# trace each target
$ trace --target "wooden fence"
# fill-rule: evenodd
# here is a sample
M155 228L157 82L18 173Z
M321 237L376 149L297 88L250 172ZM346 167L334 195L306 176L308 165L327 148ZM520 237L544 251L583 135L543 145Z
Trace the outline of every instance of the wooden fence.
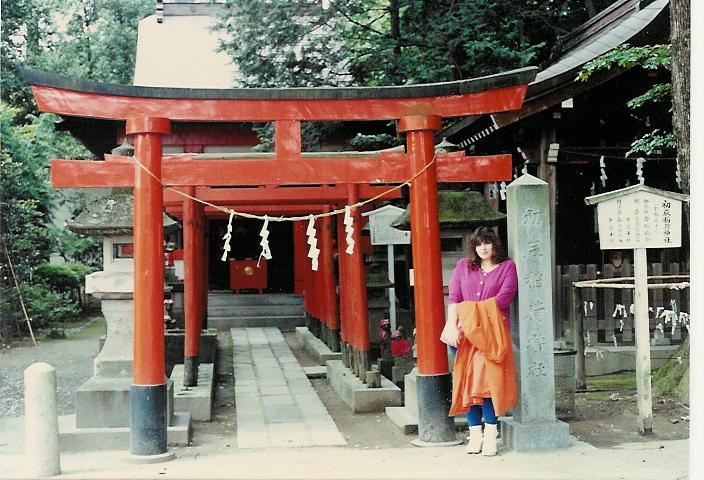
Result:
M582 288L580 308L584 319L584 329L589 335L589 342L593 345L634 345L635 340L632 308L633 300L633 289L611 289ZM572 341L572 282L633 276L633 266L625 259L619 269L607 263L600 272L596 264L564 265L556 267L555 330L556 338L566 338ZM650 309L650 331L652 339L656 329L660 330L657 336L669 339L672 344L679 344L688 334L688 328L678 320L673 322L663 315L663 310L690 313L690 288L676 290L665 289L649 290L648 297ZM680 275L689 273L689 262L668 264L654 263L648 264L648 276ZM649 279L649 283L671 283L665 279Z

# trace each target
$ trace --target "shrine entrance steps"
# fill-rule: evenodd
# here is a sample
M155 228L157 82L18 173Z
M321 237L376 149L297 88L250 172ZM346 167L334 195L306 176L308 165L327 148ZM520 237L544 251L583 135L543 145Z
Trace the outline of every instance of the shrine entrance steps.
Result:
M234 379L237 444L239 448L293 447L345 445L346 442L278 328L268 327L232 328L230 332L233 346Z
M235 294L227 290L227 292L208 292L208 327L215 328L220 331L227 331L231 328L256 327L275 327L283 331L294 331L295 327L305 325L305 320L302 295L288 294Z

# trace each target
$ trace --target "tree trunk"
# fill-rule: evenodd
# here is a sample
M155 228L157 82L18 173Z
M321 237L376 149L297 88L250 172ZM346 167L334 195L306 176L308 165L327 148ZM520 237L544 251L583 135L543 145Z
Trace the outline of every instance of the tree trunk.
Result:
M670 0L670 26L671 30L670 37L672 47L672 70L673 130L677 145L677 155L680 168L682 183L682 189L685 194L689 194L690 186L690 113L689 109L690 103L690 0ZM685 215L688 227L690 223L690 212L689 203L685 201Z

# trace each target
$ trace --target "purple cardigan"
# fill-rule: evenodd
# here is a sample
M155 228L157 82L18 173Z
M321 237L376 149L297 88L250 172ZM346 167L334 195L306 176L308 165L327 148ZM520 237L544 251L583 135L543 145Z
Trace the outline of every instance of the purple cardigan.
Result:
M510 306L517 292L518 282L515 263L509 259L502 262L493 270L489 273L485 273L480 269L469 269L467 257L458 261L450 281L448 303L453 304L465 301L481 301L495 296L498 306L510 326Z

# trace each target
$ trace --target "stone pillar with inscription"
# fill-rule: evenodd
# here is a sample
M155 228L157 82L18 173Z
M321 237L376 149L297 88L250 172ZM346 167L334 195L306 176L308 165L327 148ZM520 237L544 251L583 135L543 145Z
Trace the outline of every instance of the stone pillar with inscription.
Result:
M553 343L553 292L551 280L551 259L549 194L548 183L527 174L509 184L507 202L509 256L516 262L519 285L518 295L512 306L511 321L511 331L518 378L518 401L513 410L513 417L501 419L501 434L505 445L513 451L546 450L566 447L570 444L569 425L555 418L555 397Z

